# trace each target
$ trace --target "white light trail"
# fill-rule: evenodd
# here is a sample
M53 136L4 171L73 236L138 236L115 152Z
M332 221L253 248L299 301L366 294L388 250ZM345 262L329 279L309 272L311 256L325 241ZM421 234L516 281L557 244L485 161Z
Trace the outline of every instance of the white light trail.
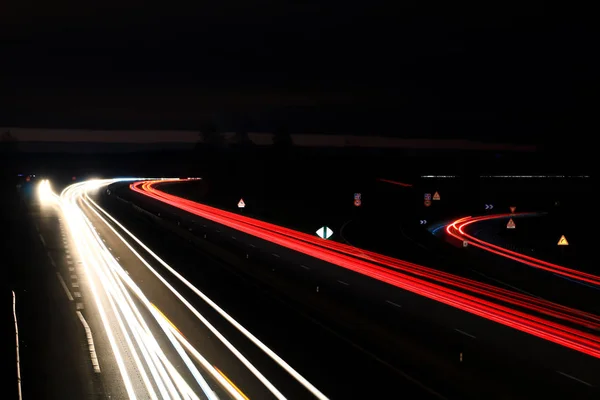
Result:
M142 180L142 178L119 178L115 179L97 179L73 184L63 190L59 197L53 192L47 180L42 181L38 188L38 194L42 204L59 204L75 242L96 306L129 399L145 398L152 399L183 399L198 400L202 397L211 400L218 400L216 393L204 376L199 371L190 355L208 376L234 400L246 400L246 396L197 350L193 346L152 303L128 274L101 237L84 211L88 209L106 225L114 234L160 282L164 284L266 388L278 399L282 400L286 397L218 330L182 295L159 273L140 254L115 227L126 233L132 240L215 310L226 320L277 363L317 398L323 400L328 399L303 377L209 298L178 273L88 196L88 192L99 189L116 182ZM150 328L146 319L148 315L158 323L159 331ZM167 338L170 345L159 345L156 334ZM188 378L181 376L182 367L189 373ZM142 305L140 309L131 294L135 295ZM173 364L176 358L178 367Z

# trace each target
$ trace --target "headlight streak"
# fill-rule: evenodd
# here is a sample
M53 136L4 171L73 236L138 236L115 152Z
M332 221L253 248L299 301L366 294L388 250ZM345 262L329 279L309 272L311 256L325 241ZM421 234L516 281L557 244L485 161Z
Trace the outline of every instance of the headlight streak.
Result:
M276 398L283 400L285 397L252 363L238 350L205 318L161 275L113 228L95 209L92 209L107 225L113 232L130 250L193 314L247 367ZM202 298L226 319L265 352L271 352L276 357L275 361L282 360L278 364L282 363L290 368L282 359L269 349L223 310L165 262L161 259L141 241L131 233L121 224L109 214L95 203L88 195L85 199L90 202L116 225L126 233L139 245L192 290ZM328 399L321 393L317 398L324 399ZM316 392L319 393L317 389L313 387Z
M78 253L81 257L83 266L96 304L108 339L110 344L129 398L136 399L135 392L124 363L103 305L96 284L89 262L90 258L82 242L81 236L77 234L80 230L79 226L81 219L85 216L79 215L80 210L75 207L72 196L65 196L61 204L63 213L73 237ZM81 183L70 186L61 193L61 198L70 191L68 189L74 190L79 187Z
M144 181L131 184L132 190L210 220L272 242L388 283L454 307L573 349L600 359L600 337L502 305L506 303L598 330L600 326L598 316L533 297L528 296L406 262L338 243L320 240L312 236L197 203L168 194L152 187L159 181ZM379 265L365 261L375 259ZM476 296L461 292L465 290L474 293ZM477 296L485 296L493 301L485 300ZM451 285L457 289L448 288L444 285Z
M134 399L139 397L144 398L158 399L141 359L149 368L153 382L158 388L162 399L179 399L184 398L194 400L199 398L181 376L167 358L152 335L149 328L125 288L120 278L124 275L128 277L118 262L106 247L93 226L77 205L77 201L81 199L88 189L85 181L70 186L61 193L62 198L60 204L67 223L71 231L77 250L81 257L83 266L106 333L114 355L129 398ZM149 306L149 310L180 355L201 387L208 392L207 397L212 400L217 398L172 334L153 308ZM116 330L126 341L126 349L133 357L136 369L142 378L146 393L140 393L134 386L115 337ZM240 397L239 393L214 370L215 380L226 389L236 400ZM117 322L116 326L112 326L102 300L104 294ZM94 182L91 186L98 187L112 183L115 180L105 180L101 182ZM136 350L135 345L139 348L141 358Z
M311 392L316 397L323 400L328 398L288 364L279 356L257 338L214 302L156 254L121 224L97 204L87 195L85 199L92 204L125 233L129 236L149 254L215 310L271 358L303 386ZM113 231L148 268L151 271L204 323L255 375L278 398L284 398L282 394L236 349L180 294L153 268L149 265L129 243L106 221L105 222Z

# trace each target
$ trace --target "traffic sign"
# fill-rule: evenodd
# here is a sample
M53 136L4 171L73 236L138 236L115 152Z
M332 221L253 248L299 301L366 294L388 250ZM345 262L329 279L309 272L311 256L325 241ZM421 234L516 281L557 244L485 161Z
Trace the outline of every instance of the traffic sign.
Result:
M427 224L427 220L420 220L420 224L423 225Z
M494 208L493 204L486 204L485 207L486 210L492 210Z
M432 202L431 204L431 200L425 200L424 202L424 206L428 207L431 206Z
M357 207L361 206L362 203L360 199L355 199L354 201L354 205Z
M325 226L323 226L316 231L316 234L323 239L329 239L333 234L332 230L329 228Z
M433 200L440 200L440 196L438 192L436 191L433 196Z
M245 206L245 201L244 203L243 199L239 199L241 200L238 203L238 207L240 208L244 208Z
M507 228L509 229L513 229L517 227L516 226L512 218L511 218L507 224Z
M515 206L511 206L510 209L512 214L513 213L514 215L516 208Z
M569 244L564 235L562 235L558 242L558 245L563 246L568 246Z
M354 200L361 200L361 193L354 193Z
M424 196L424 200L431 200L431 193L425 193Z

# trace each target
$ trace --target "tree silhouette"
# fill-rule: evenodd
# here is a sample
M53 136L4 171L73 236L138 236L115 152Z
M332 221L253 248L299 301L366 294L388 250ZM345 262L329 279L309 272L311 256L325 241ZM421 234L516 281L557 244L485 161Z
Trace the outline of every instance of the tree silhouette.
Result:
M0 151L5 152L14 152L18 151L18 139L12 135L11 131L6 131L1 135L0 140Z
M209 147L222 147L225 143L224 138L220 134L217 129L216 125L211 121L207 121L202 124L199 135L200 139L200 143L198 143L198 147L206 146Z
M274 146L279 149L287 149L291 147L293 143L291 136L286 127L281 127L276 130L274 135L273 142Z

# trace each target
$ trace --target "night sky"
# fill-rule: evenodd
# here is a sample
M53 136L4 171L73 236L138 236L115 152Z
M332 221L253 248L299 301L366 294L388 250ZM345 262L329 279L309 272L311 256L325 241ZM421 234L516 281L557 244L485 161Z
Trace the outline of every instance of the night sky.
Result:
M155 7L143 6L141 1L106 1L96 8L77 2L8 1L0 5L1 62L0 67L0 126L14 125L101 128L172 128L195 129L208 119L227 130L243 125L255 130L270 130L283 125L300 132L353 132L403 137L466 138L487 141L546 142L566 131L582 138L598 129L593 102L598 82L597 25L587 10L553 9L543 2L480 8L466 6L426 7L419 2L404 2L402 6L380 2L357 5L353 2L302 2L301 6L282 1L218 1L194 7L161 4Z

